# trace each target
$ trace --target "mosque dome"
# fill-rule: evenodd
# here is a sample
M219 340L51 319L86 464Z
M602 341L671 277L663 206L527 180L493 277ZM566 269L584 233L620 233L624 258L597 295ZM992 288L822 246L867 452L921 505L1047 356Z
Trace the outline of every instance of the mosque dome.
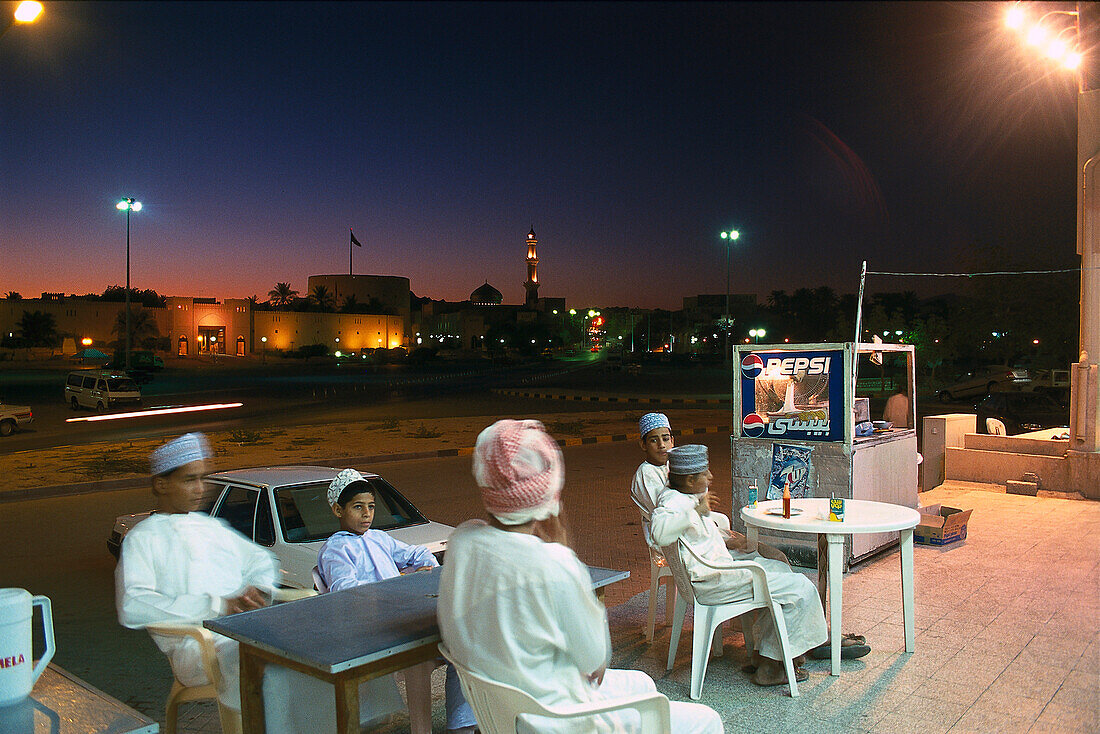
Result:
M473 305L500 305L503 301L503 296L501 292L486 282L483 285L475 289L470 295L470 300Z

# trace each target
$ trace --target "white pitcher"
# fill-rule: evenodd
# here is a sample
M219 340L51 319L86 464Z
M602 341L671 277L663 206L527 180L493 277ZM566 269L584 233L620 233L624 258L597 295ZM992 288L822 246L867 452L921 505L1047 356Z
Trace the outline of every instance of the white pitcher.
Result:
M32 596L27 590L16 588L2 588L0 592L0 706L7 706L24 700L30 693L34 684L55 653L54 633L50 600L44 596ZM32 612L34 605L42 608L45 650L41 659L35 665L32 659Z

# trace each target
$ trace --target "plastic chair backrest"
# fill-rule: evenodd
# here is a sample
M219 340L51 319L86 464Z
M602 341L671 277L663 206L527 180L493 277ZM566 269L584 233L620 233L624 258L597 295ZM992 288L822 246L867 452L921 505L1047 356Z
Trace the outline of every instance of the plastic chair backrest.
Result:
M685 600L689 600L694 603L695 599L694 591L692 586L689 572L683 564L679 551L679 541L673 544L661 547L661 551L678 592Z
M312 577L314 582L314 586L319 593L326 593L330 590L320 574L318 566L314 566L312 570Z
M988 434L995 435L999 435L1003 436L1007 435L1007 430L1005 425L1001 420L994 418L986 418L986 429Z

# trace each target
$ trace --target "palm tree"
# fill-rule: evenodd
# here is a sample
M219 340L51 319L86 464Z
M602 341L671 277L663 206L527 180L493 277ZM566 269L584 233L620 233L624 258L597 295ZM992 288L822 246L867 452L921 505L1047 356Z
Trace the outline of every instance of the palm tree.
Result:
M144 309L138 310L131 309L130 317L131 327L131 344L151 348L151 343L155 344L156 339L160 336L159 327L150 311ZM126 323L126 313L124 308L118 311L115 323L112 328L112 332L120 337L116 343L117 348L122 348L125 343Z
M285 282L278 282L273 290L269 290L269 301L273 306L280 307L290 306L298 295L298 291L291 288L289 283Z
M36 310L32 312L24 311L20 320L17 325L22 339L27 346L55 346L60 338L56 328L56 321L53 314Z
M23 299L22 295L18 292L14 291L10 291L5 294L4 298L8 300L21 300Z
M357 298L354 294L350 294L345 297L340 310L344 313L356 313L361 306L358 302Z
M307 298L322 311L331 311L334 307L334 296L325 285L315 285Z

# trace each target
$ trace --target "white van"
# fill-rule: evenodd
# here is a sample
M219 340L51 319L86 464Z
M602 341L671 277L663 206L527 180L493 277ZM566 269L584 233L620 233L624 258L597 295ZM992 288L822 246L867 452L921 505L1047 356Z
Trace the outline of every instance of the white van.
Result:
M138 385L124 373L105 370L81 370L72 372L68 376L65 388L65 399L74 411L84 407L101 412L113 408L126 405L141 405L141 393Z

